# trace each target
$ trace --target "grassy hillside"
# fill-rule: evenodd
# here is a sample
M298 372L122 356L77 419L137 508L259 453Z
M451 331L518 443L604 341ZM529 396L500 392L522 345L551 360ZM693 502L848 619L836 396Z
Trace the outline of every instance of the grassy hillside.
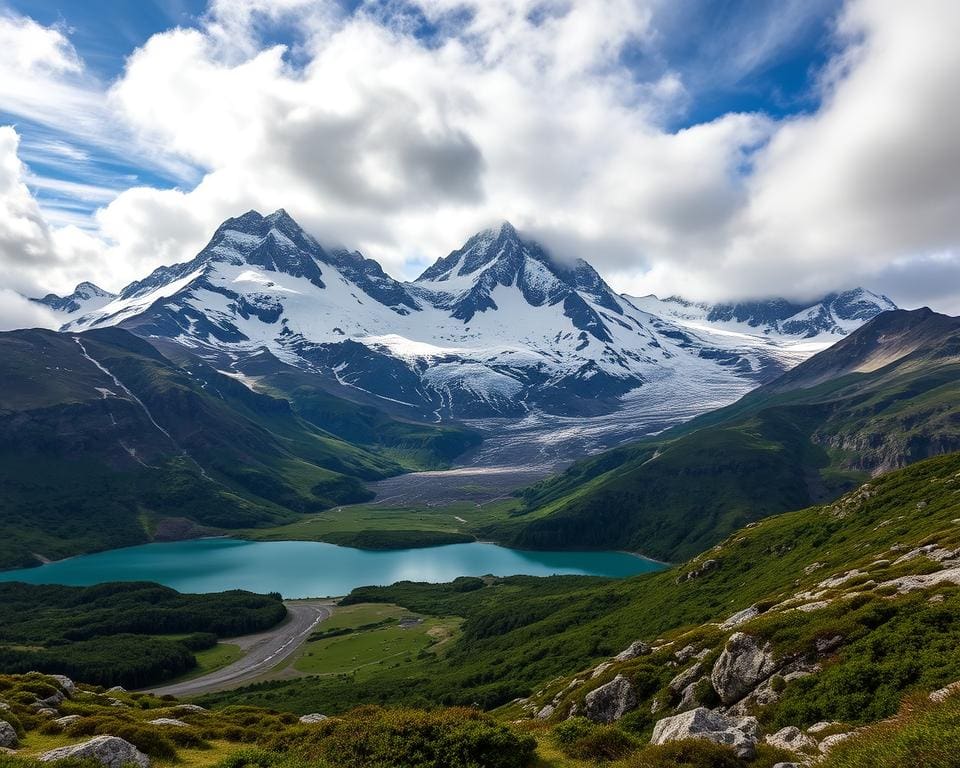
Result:
M463 579L444 585L401 583L390 587L357 589L345 602L386 602L425 614L465 618L459 636L443 656L412 667L383 669L378 679L358 681L309 678L275 682L209 697L207 701L220 704L243 701L298 711L339 711L361 702L471 704L494 708L533 691L556 677L570 678L574 672L618 652L633 641L674 637L758 603L772 605L815 586L829 576L857 568L870 575L853 583L881 582L918 569L938 568L923 557L895 567L888 552L892 546L901 552L935 541L942 547L960 547L960 476L960 453L928 460L877 479L833 504L774 516L741 530L716 548L678 568L621 581L573 577L550 578ZM922 671L899 678L880 708L895 708L898 695L920 682L934 686L960 676L958 645L947 644L942 653L928 655ZM868 630L877 607L868 601L853 620ZM894 612L908 622L915 612L916 600L904 597ZM661 668L650 682L652 696L676 671ZM798 624L769 629L773 636L788 638ZM807 641L821 629L810 623ZM796 620L817 615L795 613ZM892 623L899 633L909 626ZM836 620L846 620L840 608ZM885 558L887 564L869 565Z
M62 681L35 673L21 676L0 675L0 700L5 705L0 716L16 732L15 753L0 752L1 768L40 768L51 763L38 760L47 751L86 742L95 736L108 735L123 739L146 755L154 766L186 766L190 768L307 768L414 768L522 768L533 763L535 741L475 710L464 709L435 711L360 709L342 717L304 725L294 715L241 706L212 713L171 699L81 685L65 690ZM74 768L100 768L97 761L74 758L60 764ZM46 713L38 713L36 702L42 700Z
M76 553L193 534L203 530L245 528L293 522L303 513L372 498L362 482L397 474L408 468L378 450L353 444L298 416L286 400L262 394L192 358L175 364L144 341L116 328L75 335L36 330L0 333L0 372L4 381L0 401L0 521L6 533L0 546L0 567L35 564L39 556L57 558ZM432 427L417 427L427 437Z
M256 385L258 390L288 399L296 413L305 420L351 443L373 448L406 465L421 470L446 468L452 460L481 441L479 434L458 425L423 424L400 419L370 405L357 404L335 396L322 389L310 375L294 369L286 369L257 378Z
M655 437L576 463L561 475L527 489L522 506L509 522L492 526L483 534L519 547L554 548L589 546L627 548L660 559L679 561L702 551L738 528L768 515L832 499L874 474L960 448L960 320L919 310L884 313L844 340L738 402Z

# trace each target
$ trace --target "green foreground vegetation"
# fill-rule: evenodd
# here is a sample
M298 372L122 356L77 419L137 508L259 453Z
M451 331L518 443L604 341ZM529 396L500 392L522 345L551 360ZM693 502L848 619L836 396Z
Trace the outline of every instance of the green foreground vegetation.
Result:
M61 674L104 686L140 687L220 667L240 656L238 647L218 644L218 638L254 633L275 626L287 616L279 595L261 595L240 591L199 595L182 594L160 585L143 583L104 584L86 588L11 583L0 583L0 669L6 672L38 671Z

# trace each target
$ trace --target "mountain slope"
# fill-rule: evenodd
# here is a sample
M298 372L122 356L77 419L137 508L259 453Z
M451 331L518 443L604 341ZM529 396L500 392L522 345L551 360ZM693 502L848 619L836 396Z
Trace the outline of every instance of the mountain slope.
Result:
M64 315L80 315L97 310L114 300L117 296L90 282L85 281L77 285L72 293L62 297L52 293L40 298L30 299L44 305L55 311Z
M960 449L960 320L919 310L885 312L842 341L732 405L700 417L658 436L578 462L560 475L525 491L525 510L510 524L487 533L520 547L624 547L667 560L682 559L708 547L734 529L773 513L831 499L868 475L900 467L922 458Z
M79 334L35 330L0 333L0 367L4 384L0 397L0 515L6 531L0 557L3 567L37 562L36 553L51 557L194 533L202 526L237 528L293 521L299 513L371 498L361 481L379 479L405 471L395 459L348 442L297 416L287 400L266 396L190 357L175 364L146 342L122 330L110 328ZM397 431L406 428L426 442L432 437L432 427L396 424ZM381 422L388 427L393 421L381 414Z
M486 708L506 705L499 713L506 719L531 718L551 704L542 719L555 724L564 721L575 703L583 714L586 694L622 674L629 679L637 698L619 727L648 739L653 721L676 713L683 690L668 685L679 674L704 661L688 682L698 682L714 663L731 635L738 630L770 641L775 662L741 697L769 733L787 724L805 727L823 719L858 724L892 715L904 693L934 690L960 678L958 560L957 495L960 454L950 454L883 475L832 504L776 515L737 531L708 552L670 570L623 580L560 577L550 578L461 579L448 585L403 583L355 590L344 603L386 602L431 615L465 617L462 634L429 669L410 675L401 667L364 682L308 679L278 681L206 697L211 704L254 702L261 706L335 712L363 702L479 703ZM774 672L789 676L760 702L747 695ZM611 658L638 640L656 651ZM698 695L707 701L718 693L702 684ZM928 599L939 592L941 604Z
M149 277L125 287L115 299L93 311L72 315L64 331L117 325L146 338L173 341L200 355L218 369L238 373L265 372L262 353L288 367L311 373L316 387L416 419L515 417L538 412L569 416L605 414L621 409L623 395L649 392L664 414L691 404L662 398L668 380L710 383L710 402L729 402L759 382L767 380L811 352L768 341L758 343L684 327L668 317L657 317L614 293L586 261L563 262L506 223L472 236L462 248L439 260L412 283L402 284L387 276L377 264L355 252L322 246L282 210L265 217L254 211L223 222L205 248L191 261L155 270ZM863 319L851 319L835 338ZM865 298L861 316L870 315Z
M759 301L719 304L694 303L675 296L661 300L657 296L627 297L633 304L653 314L674 320L684 326L775 338L794 337L798 339L816 340L825 337L842 337L883 311L888 311L898 308L888 297L859 288L827 295L810 303L792 302L782 298Z

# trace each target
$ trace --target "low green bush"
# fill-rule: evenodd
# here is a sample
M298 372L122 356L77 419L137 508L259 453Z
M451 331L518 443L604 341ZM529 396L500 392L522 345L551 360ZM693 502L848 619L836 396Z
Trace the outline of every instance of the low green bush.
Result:
M290 728L264 745L310 763L328 760L343 768L474 768L523 768L531 763L537 745L532 737L518 735L506 726L476 710L463 708L438 710L385 709L377 707L362 707L340 718L333 718L313 726Z

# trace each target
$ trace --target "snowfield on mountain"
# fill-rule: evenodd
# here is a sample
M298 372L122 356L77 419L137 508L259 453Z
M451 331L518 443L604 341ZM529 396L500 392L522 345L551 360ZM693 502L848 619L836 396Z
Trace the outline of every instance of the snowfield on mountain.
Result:
M117 325L148 339L170 340L189 348L226 372L243 375L263 365L264 349L278 362L316 373L331 386L407 409L412 416L473 419L548 414L555 417L603 416L631 407L643 410L655 404L660 414L687 413L702 394L705 408L726 403L797 363L894 304L887 299L858 289L803 308L778 300L754 306L770 314L789 312L772 323L743 322L735 306L726 313L680 300L634 299L616 294L585 260L561 261L506 223L472 236L462 248L439 260L413 282L401 283L388 276L375 261L341 248L325 248L282 210L265 217L253 210L220 226L209 243L193 260L158 269L110 298L77 303L62 329L73 331ZM690 382L703 383L696 393L688 392Z

